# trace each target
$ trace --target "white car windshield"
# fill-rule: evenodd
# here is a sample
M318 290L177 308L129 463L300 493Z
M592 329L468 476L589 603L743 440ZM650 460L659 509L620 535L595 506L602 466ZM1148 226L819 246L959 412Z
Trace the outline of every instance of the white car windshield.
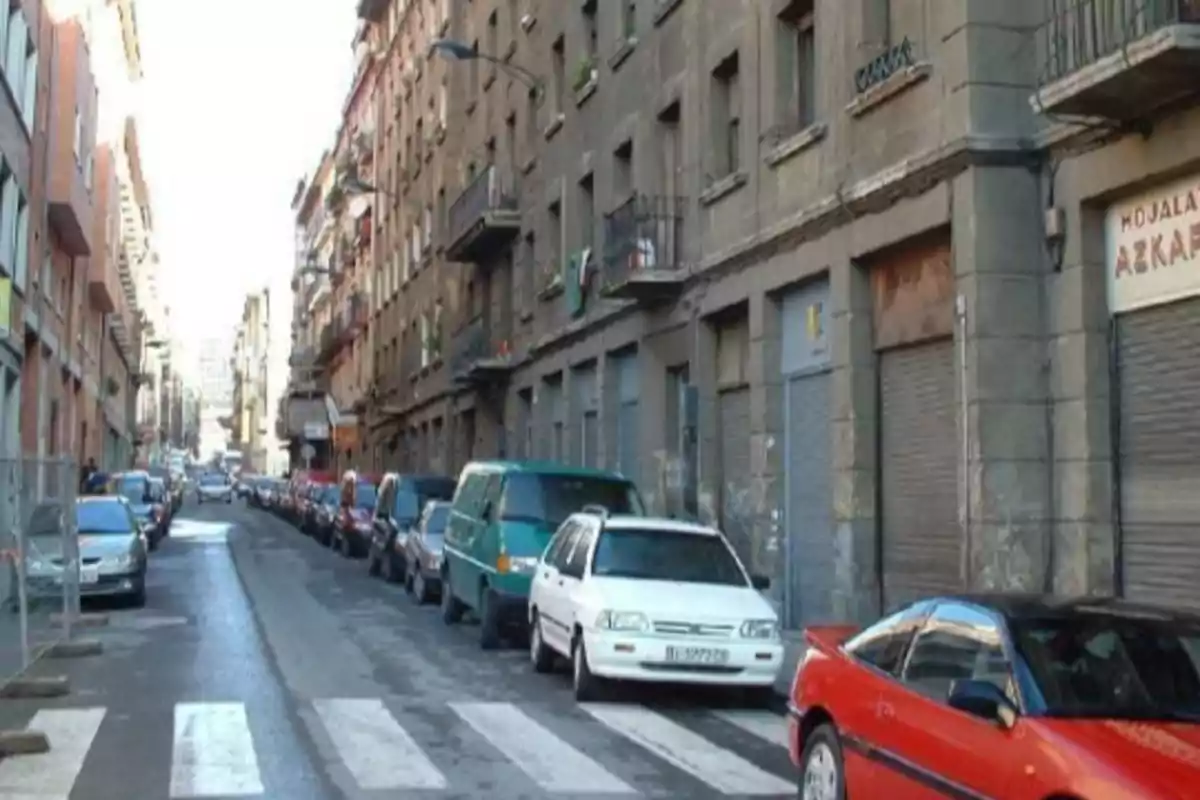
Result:
M206 475L201 480L200 485L207 488L218 488L226 486L227 483L224 477L219 475Z
M722 539L716 536L664 530L630 529L604 529L599 539L593 559L592 572L595 576L734 586L748 586L749 582L744 572Z

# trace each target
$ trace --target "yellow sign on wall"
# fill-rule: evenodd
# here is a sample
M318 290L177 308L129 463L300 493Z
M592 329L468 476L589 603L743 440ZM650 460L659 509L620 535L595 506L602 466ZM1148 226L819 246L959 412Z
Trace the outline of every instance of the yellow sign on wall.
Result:
M818 302L809 305L807 311L807 334L810 341L814 341L820 339L823 333L823 322L822 318L823 304Z
M12 326L11 322L12 308L12 281L10 277L0 277L0 337L6 338L10 335Z

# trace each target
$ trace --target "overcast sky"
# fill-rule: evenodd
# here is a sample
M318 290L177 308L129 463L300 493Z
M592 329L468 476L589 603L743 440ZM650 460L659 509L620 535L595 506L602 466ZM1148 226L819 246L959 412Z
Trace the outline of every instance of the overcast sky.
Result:
M176 334L186 340L193 355L206 334L232 335L246 291L271 285L277 333L285 338L288 322L282 312L291 309L287 294L293 255L293 229L289 203L297 180L314 169L322 150L331 143L353 68L351 42L356 23L355 0L137 0L146 75L140 96L143 151L164 271L163 282Z

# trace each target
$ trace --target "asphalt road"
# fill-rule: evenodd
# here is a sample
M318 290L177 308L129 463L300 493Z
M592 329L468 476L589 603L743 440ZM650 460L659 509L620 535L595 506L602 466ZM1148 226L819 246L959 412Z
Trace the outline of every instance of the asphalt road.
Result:
M0 760L0 800L140 800L250 797L277 800L374 800L378 798L593 798L607 795L690 798L795 796L794 779L783 742L784 720L768 711L741 708L721 695L631 689L610 704L581 707L572 700L568 675L535 675L522 648L486 653L479 650L475 625L444 626L435 606L417 607L400 588L366 576L365 562L344 560L265 512L237 505L184 506L169 538L152 558L148 606L140 610L111 610L111 625L97 633L106 649L100 657L44 665L71 677L72 695L51 701L0 700L0 728L36 727L51 736L51 753Z

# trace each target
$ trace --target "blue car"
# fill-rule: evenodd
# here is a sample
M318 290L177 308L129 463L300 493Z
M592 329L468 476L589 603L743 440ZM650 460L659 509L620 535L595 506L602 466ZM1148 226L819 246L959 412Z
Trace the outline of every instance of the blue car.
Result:
M159 493L155 493L157 488L151 480L149 473L144 471L130 471L114 475L110 482L110 493L122 496L127 499L151 550L156 549L161 541L166 536L169 519L166 513L166 499Z

